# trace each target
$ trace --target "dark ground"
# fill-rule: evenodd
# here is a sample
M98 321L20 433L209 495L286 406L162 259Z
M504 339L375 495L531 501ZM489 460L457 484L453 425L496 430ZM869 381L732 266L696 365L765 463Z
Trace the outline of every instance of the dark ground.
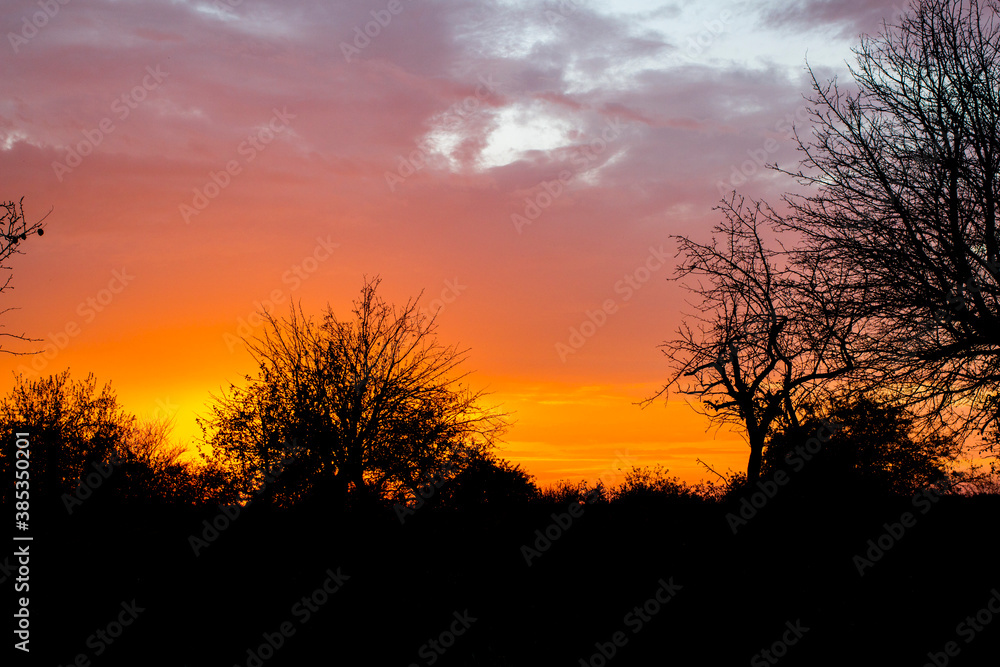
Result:
M725 516L738 507L679 501L592 504L528 567L520 550L568 506L530 506L508 511L445 512L423 507L402 526L393 513L338 517L313 507L280 512L249 507L196 558L188 541L219 508L118 507L92 502L68 516L35 517L30 567L31 661L17 650L10 664L69 665L82 653L91 665L254 666L259 665L568 665L771 665L910 665L944 665L1000 665L1000 613L974 632L958 624L985 608L1000 580L997 532L1000 497L948 497L916 508L910 498L862 502L833 496L822 502L776 497L734 535ZM916 521L861 577L853 560L908 510ZM143 610L110 646L88 637L112 622L133 598ZM314 593L337 568L347 579L306 621L299 600ZM625 616L655 596L662 580L679 586L673 598L639 624ZM287 621L294 631L269 658L259 663L247 656ZM466 611L468 627L442 655L423 645L436 638ZM759 652L782 640L796 624L806 629L782 657L768 662ZM618 633L622 644L606 661L597 651ZM956 657L944 654L946 642L955 642ZM2 585L12 593L13 572Z

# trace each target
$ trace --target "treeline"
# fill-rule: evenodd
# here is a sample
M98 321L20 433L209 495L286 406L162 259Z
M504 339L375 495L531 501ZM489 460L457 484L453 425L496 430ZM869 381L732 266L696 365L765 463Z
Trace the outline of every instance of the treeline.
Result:
M562 506L575 502L637 506L668 502L722 504L755 492L770 480L798 479L784 495L819 499L832 493L869 497L908 496L928 488L944 493L986 494L1000 492L997 477L976 469L955 471L952 463L961 449L954 440L919 441L914 430L914 417L898 406L881 405L869 397L837 403L805 420L798 429L779 432L770 442L758 485L747 485L744 475L729 472L696 484L686 484L660 466L637 466L605 475L594 482L564 480L540 489L529 472L489 451L469 451L438 469L428 467L416 481L376 495L349 494L347 506L334 504L319 483L290 503L288 489L298 487L305 471L296 467L292 453L263 469L228 465L224 457L202 451L200 458L185 457L186 447L171 440L169 423L163 420L143 421L122 408L109 383L99 387L94 375L75 381L68 371L32 381L19 376L14 389L0 400L0 431L5 442L13 442L18 432L31 434L30 474L33 505L71 514L84 505L162 505L198 507L244 503L286 506L299 503L322 510L364 507L394 512L402 523L419 512L475 509L514 510L532 505ZM0 455L1 473L13 479L13 448L5 447ZM282 444L290 453L304 450L295 442Z
M811 412L817 402L831 406L849 396L865 395L888 405L905 406L918 420L926 450L892 464L900 477L924 478L925 472L912 467L921 458L947 457L957 442L975 445L979 436L991 447L977 453L994 459L1000 421L1000 237L997 217L1000 169L1000 50L1000 25L993 3L922 0L876 36L864 36L854 50L850 90L835 79L823 81L809 68L813 91L805 98L811 127L795 128L801 162L790 170L769 164L771 170L802 187L784 195L779 206L734 195L719 204L720 219L708 241L679 235L676 279L684 281L694 308L673 338L661 346L674 371L658 396L674 391L690 395L712 421L739 425L749 444L747 479L754 483L762 474L768 448L779 433L798 433L791 440L809 437ZM897 434L872 430L869 437L892 443ZM837 464L845 471L857 463L846 459Z
M854 664L916 663L951 640L956 621L979 611L995 585L990 524L1000 502L997 487L949 486L947 467L919 466L920 444L908 438L905 412L866 402L819 415L813 432L776 441L759 480L748 485L742 475L727 473L701 484L684 484L661 467L633 467L596 483L566 481L540 489L525 470L488 452L454 457L455 465L424 469L414 486L378 495L348 491L344 505L321 484L305 485L291 458L275 458L268 469L226 467L213 454L187 462L160 422L144 423L122 409L109 386L63 374L34 381L22 379L0 402L0 427L6 443L27 430L31 447L31 587L32 651L50 664L74 664L80 654L102 664L294 666L329 659L385 664L453 664L601 664L594 657L613 655L616 665L649 665L668 658L742 665L777 642L789 621L810 629L788 664L842 664L855 655ZM348 576L343 587L306 615L295 612L332 572ZM476 622L444 655L430 645L466 610ZM110 641L91 639L117 620L123 601L143 610L136 622ZM994 632L961 649L968 664L997 655ZM634 610L656 595L662 581L682 587L670 603L641 616ZM12 476L13 447L3 447L2 474ZM272 640L287 621L296 633ZM627 643L609 644L617 631L626 633ZM302 455L302 445L276 443Z

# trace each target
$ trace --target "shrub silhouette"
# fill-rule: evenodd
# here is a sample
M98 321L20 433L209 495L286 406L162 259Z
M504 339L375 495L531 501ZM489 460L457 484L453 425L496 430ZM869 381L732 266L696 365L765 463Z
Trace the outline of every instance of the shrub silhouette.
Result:
M33 496L36 503L54 508L58 505L60 496L75 489L79 479L122 449L126 435L133 425L135 419L120 407L109 383L98 389L96 380L91 373L84 381L72 381L68 370L58 374L30 381L20 375L16 376L14 389L0 401L0 430L6 442L13 442L17 432L29 432L31 444L31 473ZM13 459L6 446L0 456L0 465L8 479L13 479Z
M591 486L584 480L574 483L568 480L560 480L540 490L538 496L538 502L542 504L565 505L571 502L585 501L590 494L596 494L595 503L606 503L609 499L608 491L602 481L598 480L596 484Z
M484 506L506 508L525 505L538 497L539 491L534 482L534 477L523 470L519 464L514 464L491 455L472 458L452 480L444 482L439 490L441 506L459 509L465 509Z
M13 442L17 432L30 433L32 497L37 506L60 512L78 507L71 499L84 500L93 507L102 502L199 504L206 502L228 502L231 498L227 472L210 465L199 467L182 461L184 447L169 441L169 424L162 421L144 422L122 409L109 382L99 388L94 375L90 374L83 380L73 380L67 371L32 381L18 375L11 392L0 400L0 433L6 442ZM0 469L12 478L13 458L5 447L0 454ZM80 493L81 483L89 477L96 483L86 483ZM93 476L103 470L99 482Z
M656 502L666 500L696 500L698 496L693 488L682 482L675 476L667 476L668 470L663 468L662 464L658 464L652 468L635 466L625 473L625 481L612 488L610 495L613 502L638 503Z
M863 394L856 397L834 396L825 404L808 408L806 418L796 427L787 427L772 435L765 454L765 470L769 476L779 469L785 469L791 475L808 479L808 483L796 487L812 486L817 491L843 490L864 494L887 495L908 495L946 479L949 465L961 451L960 443L949 434L940 432L917 433L916 417L904 407ZM836 424L836 430L814 455L803 448L819 432L828 433L827 424Z

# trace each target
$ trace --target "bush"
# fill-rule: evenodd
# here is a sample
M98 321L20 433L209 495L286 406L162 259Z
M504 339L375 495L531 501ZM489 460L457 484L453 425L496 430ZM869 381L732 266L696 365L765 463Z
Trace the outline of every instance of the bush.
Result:
M613 502L634 502L656 500L663 500L694 499L696 495L691 487L681 481L675 476L667 476L668 470L663 468L661 463L652 468L635 466L625 473L625 481L612 488L610 495Z
M771 436L764 454L764 475L772 475L777 469L786 469L792 475L809 479L807 486L816 491L836 489L875 495L907 495L947 480L950 466L961 452L961 444L947 432L918 432L916 417L904 407L866 395L835 396L824 404L808 408L798 427L788 427ZM821 447L804 450L810 440L823 442Z
M595 486L590 486L584 479L575 484L568 480L558 480L558 481L540 490L537 498L538 502L545 504L565 505L574 502L585 501L588 496L596 491L596 503L608 502L608 493L600 479Z
M522 469L519 464L514 464L488 454L474 457L463 467L453 479L444 482L438 492L441 506L459 509L485 506L498 507L523 506L538 496L539 491L534 482L534 477Z

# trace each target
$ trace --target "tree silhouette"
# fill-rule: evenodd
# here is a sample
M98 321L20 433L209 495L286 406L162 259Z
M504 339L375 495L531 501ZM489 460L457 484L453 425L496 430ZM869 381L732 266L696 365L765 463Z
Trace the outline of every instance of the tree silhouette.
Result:
M696 493L697 489L682 482L675 476L668 475L669 470L665 469L660 463L651 468L647 466L642 467L634 466L626 472L624 481L616 485L610 490L610 495L616 503L634 503L639 506L653 502L668 500L691 500L698 497Z
M714 228L712 242L703 244L682 236L677 237L681 259L673 279L696 278L683 286L698 298L695 314L682 324L678 337L660 346L671 363L673 375L663 388L646 403L666 394L672 387L697 398L705 408L704 414L717 423L737 423L744 428L750 449L746 480L752 484L759 476L763 451L768 434L775 425L797 425L797 405L834 379L853 371L858 363L850 347L861 320L855 307L844 295L841 275L818 263L767 248L761 236L762 219L771 212L760 204L748 205L734 196L719 207L726 219Z
M134 419L122 409L108 384L99 389L92 373L84 381L73 381L67 371L35 380L28 380L17 374L13 390L0 401L0 426L6 442L11 442L16 432L29 432L32 438L31 461L32 494L39 502L55 504L61 494L71 491L88 469L106 462L121 444ZM11 457L5 456L6 466L11 465Z
M766 448L764 469L768 475L779 469L790 469L790 474L809 480L795 485L799 488L822 494L832 491L846 491L865 494L892 494L907 495L947 480L950 466L962 451L961 443L948 432L927 433L918 431L916 416L903 406L862 393L853 395L845 391L822 402L803 407L806 414L797 426L784 428L772 435ZM819 451L808 456L796 451L823 426L836 424L832 435Z
M470 391L461 383L468 374L457 372L466 351L440 345L434 337L435 321L420 316L415 299L398 308L385 303L376 293L380 280L366 281L349 320L340 320L329 307L320 324L312 321L293 306L286 320L265 313L265 334L247 344L259 367L256 376L247 376L246 387L233 386L213 404L210 415L201 420L206 440L220 464L231 467L240 477L244 494L260 486L265 473L280 461L286 462L267 496L288 505L310 493L323 494L339 505L385 500L423 482L429 473L477 452L487 452L505 425L504 415L479 406L483 393Z
M172 425L166 419L144 422L134 419L126 432L116 457L114 475L110 477L106 486L106 495L119 502L193 505L231 503L238 499L232 487L229 472L209 461L200 466L184 461L183 457L187 449L184 445L170 440Z
M11 201L0 202L0 270L11 270L10 266L5 266L4 262L14 254L20 254L20 244L26 240L31 235L43 236L44 232L42 224L43 219L33 223L28 223L24 217L23 198L17 202ZM0 338L8 338L28 342L36 342L40 339L29 338L23 334L13 334L5 332L0 332ZM9 274L0 287L0 295L11 288L12 274ZM29 353L5 349L0 345L0 352L16 355L29 354ZM0 315L7 314L12 308L0 309Z
M458 509L467 509L486 506L490 508L509 509L517 506L521 506L537 497L538 489L531 476L517 464L512 464L491 454L476 456L464 463L460 471L451 479L443 482L435 493L439 499L437 504L443 507Z
M76 503L65 496L89 500L93 495L121 502L168 502L197 503L212 498L226 498L220 471L209 468L198 470L180 460L184 447L168 442L169 427L165 422L143 423L121 407L109 383L99 388L93 373L81 381L72 379L68 371L31 381L18 374L13 390L0 401L0 436L12 443L17 432L29 432L31 445L31 487L33 504L47 508L65 507L72 510ZM99 489L88 488L81 496L76 493L82 481L97 472L100 476ZM0 468L9 473L13 460L8 447L0 455Z
M858 65L851 69L858 93L842 93L835 80L821 85L813 75L813 139L798 144L805 156L798 172L778 170L818 189L808 196L785 196L791 211L777 222L803 239L802 251L845 273L853 302L871 319L863 340L873 362L868 367L869 387L892 386L912 403L931 400L925 414L934 415L955 402L973 402L972 420L981 425L997 417L984 401L1000 380L1000 239L997 228L997 206L1000 193L1000 22L995 3L920 0L897 26L886 25L878 37L865 37L855 51Z

